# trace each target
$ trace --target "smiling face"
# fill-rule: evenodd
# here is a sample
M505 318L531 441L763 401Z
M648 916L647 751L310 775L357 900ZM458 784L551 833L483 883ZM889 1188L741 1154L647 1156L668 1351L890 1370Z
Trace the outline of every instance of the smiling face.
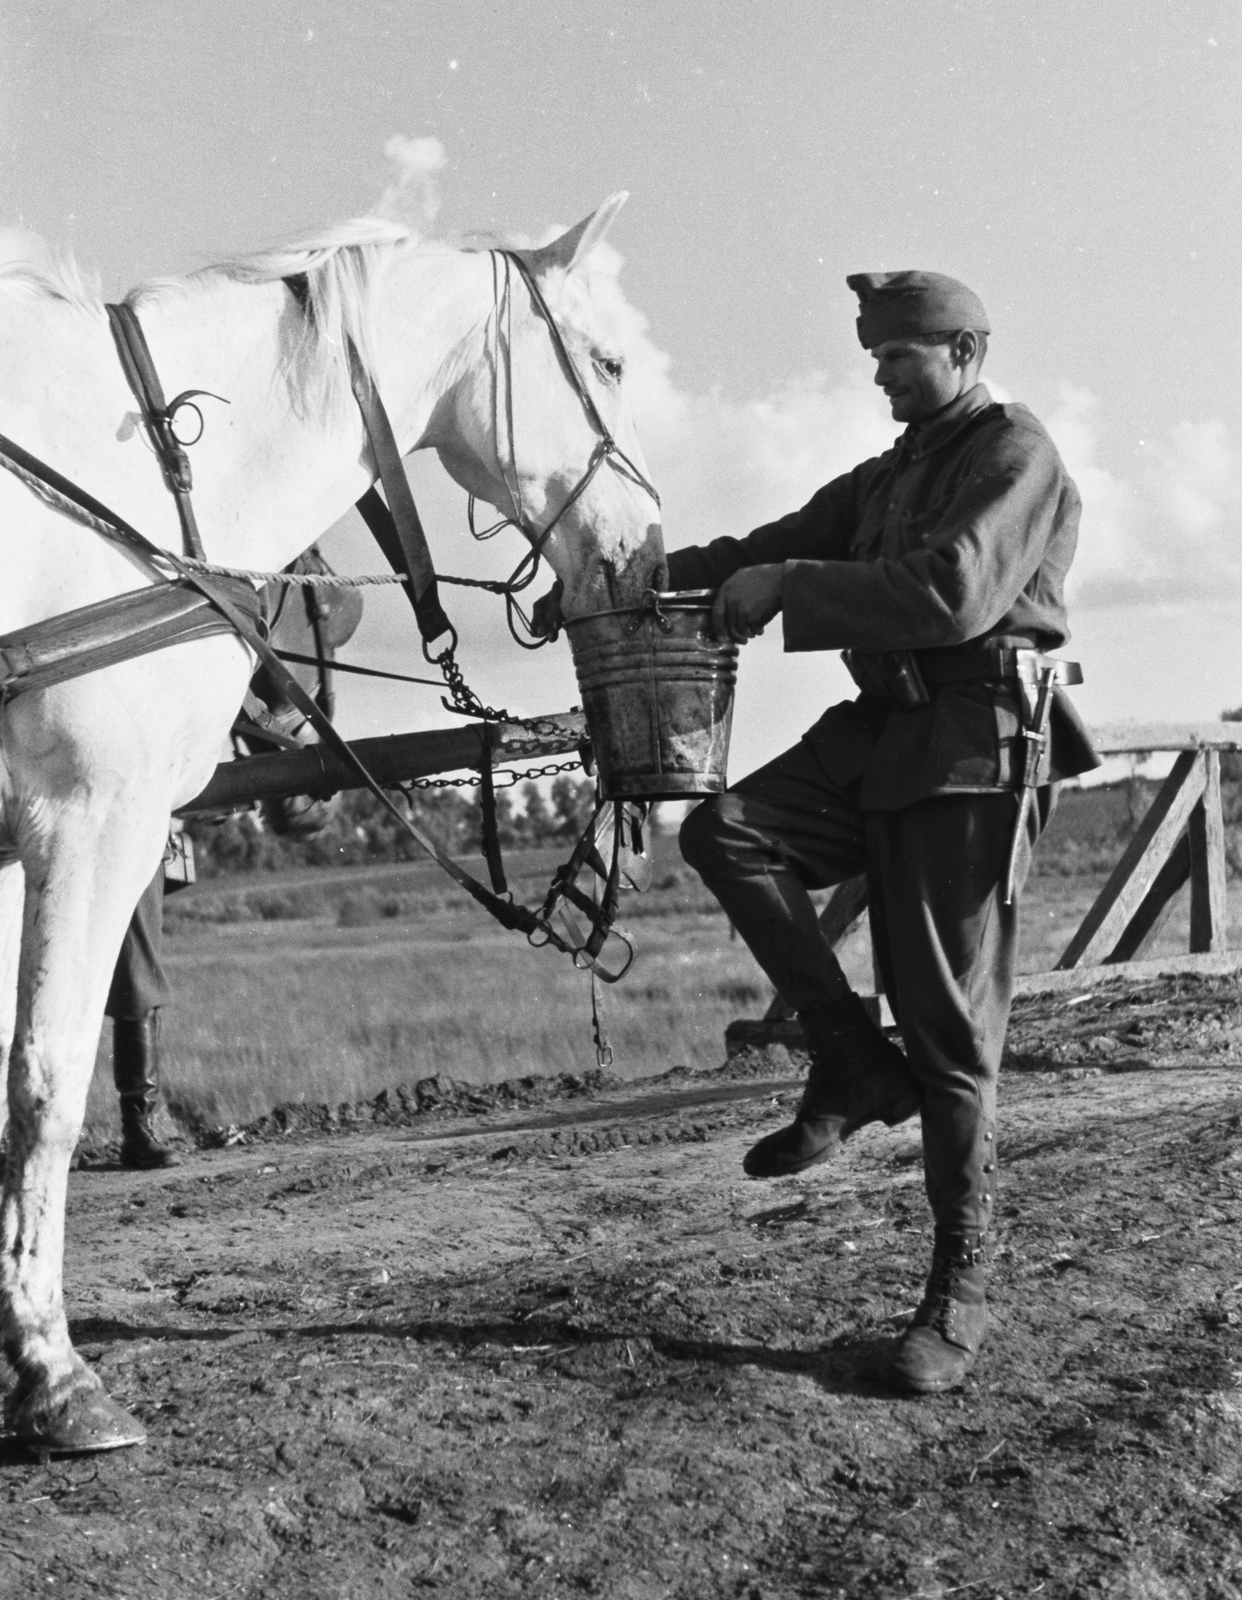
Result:
M912 337L886 340L869 351L877 364L875 382L888 396L893 419L906 423L925 421L975 385L982 356L979 338L973 331L968 330L945 337L926 340Z

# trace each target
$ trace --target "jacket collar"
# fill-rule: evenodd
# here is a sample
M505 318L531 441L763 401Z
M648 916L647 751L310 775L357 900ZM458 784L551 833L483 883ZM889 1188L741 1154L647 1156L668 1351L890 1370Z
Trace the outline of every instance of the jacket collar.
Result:
M984 384L979 383L952 402L928 422L910 424L900 438L901 451L909 460L918 460L943 446L977 416L993 404L990 393Z

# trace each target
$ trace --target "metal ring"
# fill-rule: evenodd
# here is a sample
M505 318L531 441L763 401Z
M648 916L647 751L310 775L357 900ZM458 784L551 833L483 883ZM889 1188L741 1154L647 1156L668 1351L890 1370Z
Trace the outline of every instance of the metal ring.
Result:
M188 448L197 444L203 435L205 428L205 421L201 410L193 400L183 399L174 403L165 414L170 435L182 448ZM198 429L193 438L183 438L177 433L175 424L180 412L188 409L194 413L198 422Z

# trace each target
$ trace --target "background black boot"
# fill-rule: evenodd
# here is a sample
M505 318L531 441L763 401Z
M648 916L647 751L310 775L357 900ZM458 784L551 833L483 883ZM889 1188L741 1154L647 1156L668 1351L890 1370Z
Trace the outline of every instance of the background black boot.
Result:
M937 1228L932 1267L922 1301L900 1342L888 1375L896 1387L919 1394L942 1392L959 1384L975 1363L987 1326L984 1236L980 1231L959 1231Z
M812 1060L804 1094L793 1123L757 1142L743 1160L744 1171L753 1178L791 1175L831 1158L846 1138L874 1120L893 1126L913 1116L920 1109L920 1091L902 1052L871 1019L859 998L852 994L842 1001L798 1012Z
M159 1009L153 1009L140 1018L114 1018L113 1055L114 1082L120 1096L122 1126L121 1165L143 1169L168 1167L180 1164L173 1152L155 1137L151 1121L159 1102L159 1073L158 1050L160 1027Z

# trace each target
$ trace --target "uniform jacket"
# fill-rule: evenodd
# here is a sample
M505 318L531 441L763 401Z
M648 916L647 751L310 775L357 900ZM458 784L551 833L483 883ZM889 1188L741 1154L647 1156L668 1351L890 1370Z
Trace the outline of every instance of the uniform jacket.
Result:
M994 403L985 386L977 385L927 424L910 426L890 450L825 485L799 510L748 534L669 554L670 588L716 587L743 566L783 562L783 626L786 651L935 649L1001 643L1055 650L1069 638L1062 586L1076 546L1081 499L1045 429L1024 406ZM861 779L860 804L866 810L894 810L933 795L1006 789L1021 781L1020 689L1011 682L954 684L937 690L929 706L898 712L868 695L831 707L806 735L827 773L839 784ZM1055 692L1049 756L1041 780L1060 779L1099 764L1085 731L1063 692Z

